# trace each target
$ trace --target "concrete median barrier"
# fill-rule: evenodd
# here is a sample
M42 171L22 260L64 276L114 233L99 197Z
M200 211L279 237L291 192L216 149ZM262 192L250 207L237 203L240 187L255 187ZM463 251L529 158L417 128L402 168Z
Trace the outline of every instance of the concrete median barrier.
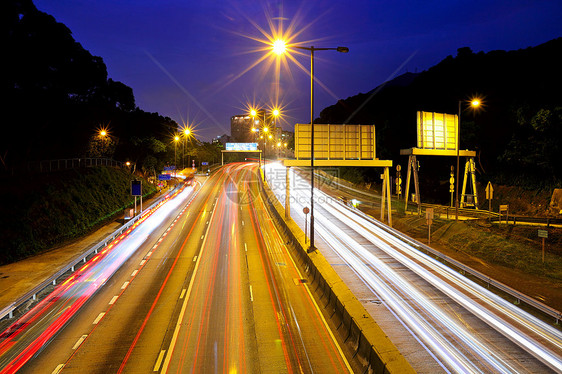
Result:
M285 219L284 209L264 181L260 177L260 190L270 214L277 224L279 230L295 254L300 265L308 277L307 281L314 293L320 307L324 308L327 316L348 351L361 367L363 373L416 373L411 366L394 345L326 260L322 254L317 251L309 254L304 243L305 235L298 225L291 219Z

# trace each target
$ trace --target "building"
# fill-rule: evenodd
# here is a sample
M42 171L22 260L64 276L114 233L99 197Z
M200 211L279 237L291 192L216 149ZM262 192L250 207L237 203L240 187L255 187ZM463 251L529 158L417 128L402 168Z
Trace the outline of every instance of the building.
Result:
M224 146L226 143L231 142L231 136L230 136L226 134L222 134L224 135L220 135L212 139L212 144L221 144Z

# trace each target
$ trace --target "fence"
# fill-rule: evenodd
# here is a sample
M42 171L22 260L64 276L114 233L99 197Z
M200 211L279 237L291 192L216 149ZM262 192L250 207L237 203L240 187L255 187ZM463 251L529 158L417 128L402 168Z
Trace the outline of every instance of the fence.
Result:
M60 170L98 166L104 166L122 168L127 165L123 162L105 158L73 158L70 159L44 160L35 162L28 162L28 171L51 172Z

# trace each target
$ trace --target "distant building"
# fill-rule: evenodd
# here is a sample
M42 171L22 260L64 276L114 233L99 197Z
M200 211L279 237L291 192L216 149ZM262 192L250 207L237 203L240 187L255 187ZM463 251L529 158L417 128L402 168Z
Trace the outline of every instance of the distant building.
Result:
M255 142L257 137L256 133L252 131L252 127L259 131L263 128L265 122L270 120L269 119L265 110L259 110L254 118L249 115L237 115L231 117L231 142Z
M231 136L227 135L228 134L223 134L212 139L212 144L221 144L224 146L227 142L231 142Z

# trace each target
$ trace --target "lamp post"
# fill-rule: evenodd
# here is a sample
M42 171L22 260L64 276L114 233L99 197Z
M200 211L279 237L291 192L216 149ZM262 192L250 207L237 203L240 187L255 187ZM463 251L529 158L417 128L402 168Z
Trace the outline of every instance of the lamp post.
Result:
M346 47L328 48L317 48L313 46L309 47L295 46L293 48L310 51L310 113L311 135L311 161L310 165L311 169L310 173L311 185L310 217L310 246L308 251L311 252L315 250L314 241L314 203L313 199L314 193L314 52L322 50L335 50L342 53L348 53L350 49ZM281 50L280 46L274 46L276 52Z
M264 169L263 167L264 175L264 181L266 178L266 156L267 142L267 138L269 129L268 127L264 127L263 130L264 147L263 152L263 161Z
M462 100L458 100L458 117L457 126L456 149L456 165L455 198L455 221L458 221L459 209L459 177L460 159L459 155L460 147L460 128L461 118ZM470 101L470 105L474 108L478 107L480 104L480 99L474 99Z
M183 168L184 170L186 166L185 163L186 159L185 159L187 151L187 140L191 133L191 130L187 127L185 127L183 131L184 135L184 146L182 162Z
M179 140L180 139L178 135L177 134L174 138L175 152L174 166L177 168L177 144Z

